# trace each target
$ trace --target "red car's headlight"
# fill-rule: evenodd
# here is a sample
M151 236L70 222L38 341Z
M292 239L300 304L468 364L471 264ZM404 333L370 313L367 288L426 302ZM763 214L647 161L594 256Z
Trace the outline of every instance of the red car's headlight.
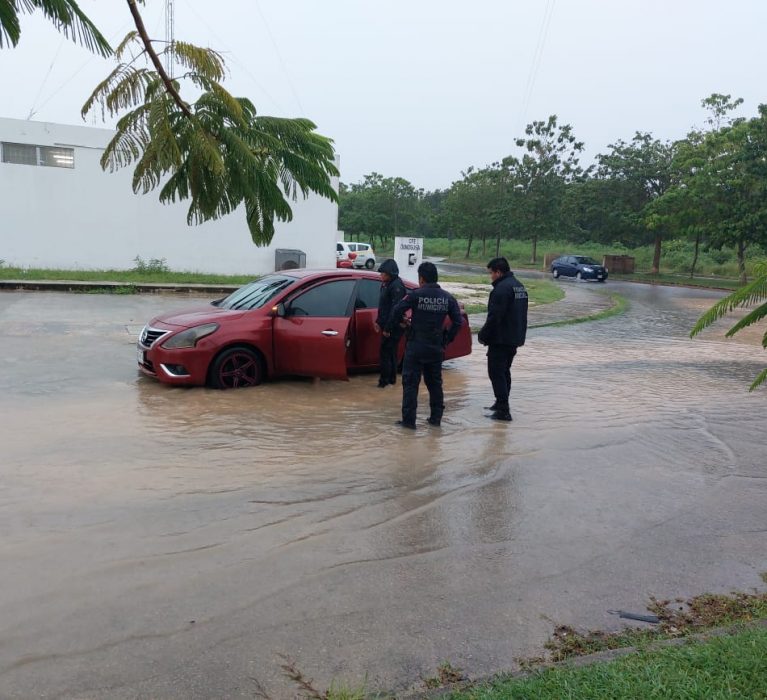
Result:
M215 323L210 323L187 329L172 336L166 341L162 343L162 347L168 349L189 348L194 347L199 340L215 332L219 328L219 324Z

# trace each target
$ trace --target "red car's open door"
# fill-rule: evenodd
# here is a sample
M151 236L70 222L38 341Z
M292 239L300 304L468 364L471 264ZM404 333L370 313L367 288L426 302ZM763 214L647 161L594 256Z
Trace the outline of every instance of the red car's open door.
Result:
M326 281L307 289L285 303L273 322L274 365L277 374L307 376L337 379L347 379L351 298L356 279Z

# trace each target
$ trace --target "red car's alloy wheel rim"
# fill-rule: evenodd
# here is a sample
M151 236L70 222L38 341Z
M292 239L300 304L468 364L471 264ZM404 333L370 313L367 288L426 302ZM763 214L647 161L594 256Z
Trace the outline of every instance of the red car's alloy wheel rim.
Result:
M219 381L220 385L226 388L237 388L247 386L255 386L259 384L260 380L260 367L257 359L247 353L236 353L228 357L219 370Z

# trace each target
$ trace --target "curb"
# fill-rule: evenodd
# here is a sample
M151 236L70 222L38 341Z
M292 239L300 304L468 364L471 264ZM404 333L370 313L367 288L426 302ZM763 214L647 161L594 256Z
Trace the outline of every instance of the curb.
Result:
M682 646L692 641L701 642L713 637L732 635L751 629L767 628L767 618L746 623L716 628L688 635L651 642L645 647L623 647L570 658L559 662L544 663L531 670L524 670L492 674L434 689L408 691L399 694L393 693L383 697L395 698L399 700L433 700L459 691L468 690L477 686L498 681L522 679L529 678L549 669L578 668L600 663L607 663L628 655L646 651L654 651L670 647Z
M211 284L144 283L100 281L46 280L0 280L0 290L19 291L87 292L96 290L111 291L127 288L137 293L170 293L229 294L243 285Z

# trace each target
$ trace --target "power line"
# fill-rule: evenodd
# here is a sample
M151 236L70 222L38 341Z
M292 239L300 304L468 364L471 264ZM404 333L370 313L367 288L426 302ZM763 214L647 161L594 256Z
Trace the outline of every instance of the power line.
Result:
M233 51L229 50L227 51L232 62L239 66L251 79L256 86L273 104L279 111L284 113L285 111L280 104L258 80L253 74L247 65L238 60ZM189 0L184 0L186 5L206 27L212 36L220 43L222 48L226 48L227 44L217 33L195 7L191 3Z
M254 0L254 3L263 21L272 44L281 66L287 82L294 97L299 107L301 114L304 115L305 111L297 94L278 46L271 31L270 26L264 14L261 9L260 4L258 0Z
M527 81L523 95L517 132L524 128L524 124L532 95L544 52L547 37L549 29L554 12L556 0L547 0L542 19Z
M40 108L34 112L41 110L57 95L96 58L101 58L92 53L88 59L84 62L52 93L50 95L39 107ZM130 25L131 21L129 20L122 24L120 28L115 32L114 37L110 43L113 43L121 37L126 27Z
M52 71L53 67L60 52L66 36L62 36L56 51L49 67L43 79L36 95L31 105L27 120L31 120L35 113L36 113L35 106L39 98Z

